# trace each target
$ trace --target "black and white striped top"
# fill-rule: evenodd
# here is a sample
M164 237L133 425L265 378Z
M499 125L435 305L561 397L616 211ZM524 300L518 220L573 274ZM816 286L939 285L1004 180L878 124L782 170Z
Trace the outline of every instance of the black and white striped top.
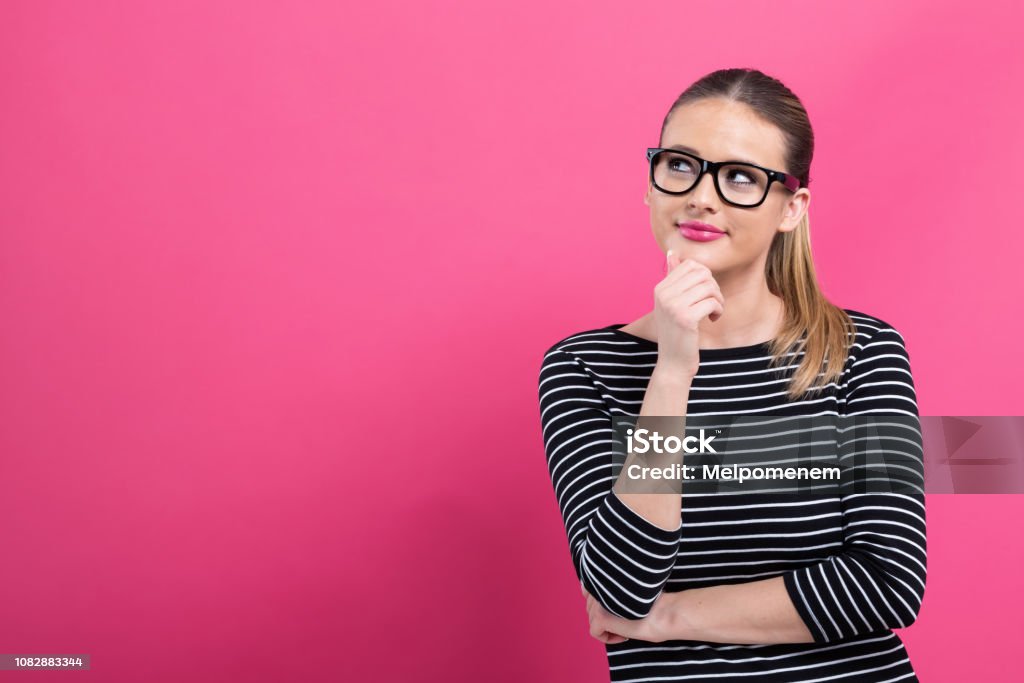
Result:
M611 416L638 416L657 357L657 343L620 331L622 323L570 335L554 344L544 355L539 375L540 418L548 467L577 576L608 611L623 618L643 618L661 592L749 581L782 575L792 600L816 643L755 645L674 640L657 644L635 640L606 646L612 681L856 681L917 681L902 641L891 629L910 625L920 610L926 580L926 531L924 495L864 493L783 501L777 494L740 492L682 495L682 525L672 532L655 525L630 509L612 491L611 460L607 457L612 437ZM700 364L689 393L687 415L807 415L897 414L919 416L907 350L900 332L876 317L846 309L858 331L839 383L812 397L790 402L785 395L786 383L803 355L790 355L787 367L769 368L768 344L700 351ZM914 457L922 458L919 429L917 441L910 440ZM907 451L907 440L886 446Z

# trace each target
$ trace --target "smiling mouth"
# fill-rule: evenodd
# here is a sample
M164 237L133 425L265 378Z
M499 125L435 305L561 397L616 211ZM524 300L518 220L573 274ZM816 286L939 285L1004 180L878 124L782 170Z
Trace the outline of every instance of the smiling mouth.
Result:
M709 242L714 241L726 236L725 231L717 230L704 229L703 226L684 223L677 226L678 231L683 238L692 242Z
M716 234L724 234L725 231L714 226L693 221L688 222L677 223L677 228L682 230L683 229L694 230Z

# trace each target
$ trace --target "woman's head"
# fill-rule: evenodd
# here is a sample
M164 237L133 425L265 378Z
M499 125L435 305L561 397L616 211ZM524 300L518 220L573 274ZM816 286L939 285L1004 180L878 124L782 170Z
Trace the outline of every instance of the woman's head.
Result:
M664 119L658 148L680 147L710 162L743 161L793 176L799 181L799 190L787 189L781 181L771 182L761 205L750 207L734 206L717 194L710 172L685 194L668 194L653 186L649 178L644 202L651 208L651 227L660 249L702 262L719 279L747 281L752 277L763 277L769 290L784 301L786 314L784 328L772 347L779 362L786 351L804 351L804 358L791 383L790 394L795 398L810 388L838 380L852 339L853 325L846 313L825 299L816 281L810 247L808 208L810 203L809 174L814 145L813 131L801 101L778 80L753 69L724 69L708 74L690 86L675 101ZM710 224L726 233L713 241L694 241L684 236L678 225L690 221ZM755 178L745 175L740 167L726 168L719 177L721 190L731 199L727 183L735 181L734 187L755 187ZM676 157L670 168L693 171L684 157ZM655 162L666 159L663 153Z
M654 235L662 251L672 250L682 258L691 258L705 264L718 278L733 278L740 272L753 270L764 274L768 251L776 234L791 231L797 227L810 202L810 191L804 187L793 193L780 182L766 182L768 177L752 167L733 166L723 168L719 174L719 186L726 197L719 196L711 173L705 173L694 188L681 195L668 194L654 187L649 176L645 203L651 208L651 224ZM712 162L741 160L758 166L789 173L786 141L781 129L764 119L747 103L719 96L710 97L677 103L665 121L658 147L684 150ZM699 165L695 158L680 154L662 153L654 160L660 186L683 187L698 175ZM725 231L722 238L706 242L690 240L680 232L679 225L690 221L705 223ZM759 205L750 207L736 206L727 202L731 192L751 196L751 202L764 199ZM767 196L759 190L766 186Z

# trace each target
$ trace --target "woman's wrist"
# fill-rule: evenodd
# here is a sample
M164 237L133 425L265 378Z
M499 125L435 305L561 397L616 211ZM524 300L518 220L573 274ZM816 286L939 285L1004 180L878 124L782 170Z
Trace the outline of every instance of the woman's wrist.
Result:
M693 374L681 367L662 360L658 360L652 373L652 381L664 386L677 386L687 388L692 384Z
M659 619L656 628L662 640L700 640L693 612L692 589L666 594L666 609L658 615Z

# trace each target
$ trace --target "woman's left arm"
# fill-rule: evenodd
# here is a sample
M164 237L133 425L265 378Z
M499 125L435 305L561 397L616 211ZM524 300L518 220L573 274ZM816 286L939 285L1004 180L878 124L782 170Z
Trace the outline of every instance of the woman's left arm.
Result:
M595 621L610 633L653 642L676 639L749 644L828 642L909 625L918 615L923 598L926 576L926 536L924 496L922 492L907 494L880 491L852 492L842 497L844 537L843 550L819 562L768 579L660 594L647 619L622 621L587 604L593 630ZM855 437L845 445L845 457L860 461L868 453L884 452L900 463L891 471L901 473L911 464L910 482L923 487L923 453L915 393L907 352L901 335L892 327L879 329L857 355L843 397L847 415L898 416L896 429L871 430L868 438Z
M779 576L747 583L720 585L674 592L663 592L655 602L650 615L640 620L623 619L609 613L585 591L592 634L612 633L631 639L659 642L670 640L688 640L740 644L807 643L814 642L814 638L795 608L783 582L783 577Z

